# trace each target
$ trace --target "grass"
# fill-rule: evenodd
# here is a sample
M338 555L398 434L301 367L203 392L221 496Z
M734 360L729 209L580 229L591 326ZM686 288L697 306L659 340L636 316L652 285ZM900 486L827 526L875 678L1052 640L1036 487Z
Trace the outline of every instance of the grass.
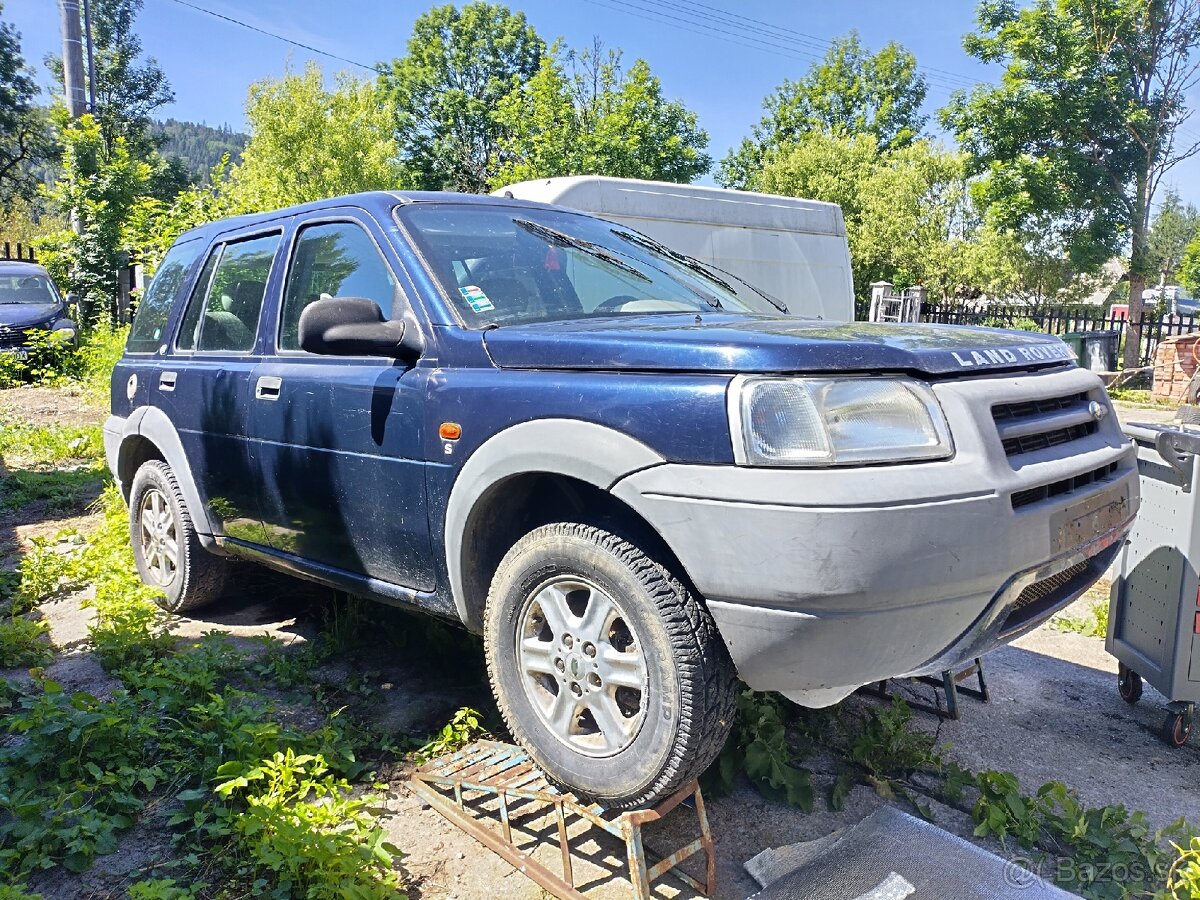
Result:
M1105 638L1107 634L1110 602L1108 581L1101 581L1088 590L1083 599L1088 602L1087 613L1082 616L1067 614L1060 614L1053 617L1050 623L1051 627L1058 631L1077 633L1092 637Z
M174 810L166 824L173 829L178 853L163 873L187 882L221 883L223 892L320 898L341 896L394 897L402 893L404 873L378 822L379 795L358 796L360 783L370 789L369 765L359 759L362 731L331 710L317 728L303 732L287 725L270 696L275 687L250 655L217 633L183 646L163 629L165 618L137 577L127 539L125 506L118 492L109 485L100 500L101 524L73 553L56 553L50 541L37 545L23 562L17 595L34 604L78 585L94 584L97 617L89 632L95 653L120 686L107 697L68 691L44 676L6 687L0 733L11 738L0 749L0 881L18 887L34 873L55 865L81 872L118 847L121 835L155 810Z
M130 897L255 896L326 898L403 896L406 879L399 850L386 842L378 817L387 800L371 776L379 737L310 693L319 721L316 727L296 728L276 698L286 691L310 688L313 667L355 643L369 629L358 603L341 603L329 614L322 638L297 652L267 638L267 653L251 652L216 633L192 643L178 641L165 630L167 619L137 575L129 545L126 504L104 473L99 429L43 426L8 419L0 423L0 451L10 469L0 485L0 510L57 512L91 503L100 514L95 528L36 538L16 569L0 573L0 668L30 667L33 678L0 681L0 898L18 898L47 868L81 872L120 846L124 835L140 823L167 832L175 848L127 889ZM94 588L95 619L89 630L91 651L114 679L116 688L102 696L66 689L39 669L56 656L37 606L87 586ZM400 739L402 751L420 742Z
M1152 398L1152 391L1146 390L1121 388L1108 390L1112 400L1144 408L1157 409L1176 409L1179 404L1173 401L1157 401Z

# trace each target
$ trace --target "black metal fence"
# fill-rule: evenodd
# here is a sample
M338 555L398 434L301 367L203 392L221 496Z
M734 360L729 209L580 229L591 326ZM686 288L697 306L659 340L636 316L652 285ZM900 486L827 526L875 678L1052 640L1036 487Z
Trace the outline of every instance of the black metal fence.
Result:
M1019 328L1033 322L1041 332L1057 335L1073 332L1112 330L1120 333L1123 348L1129 323L1126 318L1111 315L1106 308L1076 305L999 306L988 304L972 304L927 302L922 307L922 321L947 324ZM1142 313L1136 320L1140 326L1139 353L1140 365L1151 366L1158 343L1165 338L1200 331L1200 321L1195 316L1163 315L1152 311Z

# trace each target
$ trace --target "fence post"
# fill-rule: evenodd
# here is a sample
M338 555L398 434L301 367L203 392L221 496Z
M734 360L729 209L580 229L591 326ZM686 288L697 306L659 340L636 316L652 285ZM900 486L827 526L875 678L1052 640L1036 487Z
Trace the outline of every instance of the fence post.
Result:
M889 281L881 280L871 284L871 303L868 321L873 322L878 321L880 305L893 286Z

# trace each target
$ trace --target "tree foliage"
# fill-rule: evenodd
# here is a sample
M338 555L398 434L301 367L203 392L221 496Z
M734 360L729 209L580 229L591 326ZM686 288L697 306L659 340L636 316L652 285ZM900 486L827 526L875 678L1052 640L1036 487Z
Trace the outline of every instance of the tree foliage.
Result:
M1200 231L1200 213L1193 204L1183 205L1177 189L1167 189L1164 199L1152 224L1148 240L1148 255L1152 271L1157 272L1161 283L1172 284L1187 247Z
M163 70L153 57L141 61L143 46L133 24L142 7L144 0L92 0L92 31L96 106L93 113L102 135L105 147L111 149L117 138L123 138L129 151L142 159L148 159L157 145L150 125L153 112L174 100L174 94Z
M47 193L53 207L75 217L79 230L65 229L42 241L43 258L58 284L84 297L84 325L90 325L100 321L115 322L117 318L117 269L126 262L124 234L135 200L145 193L152 173L151 165L137 158L130 150L123 136L117 135L107 147L98 121L89 114L70 122L65 109L59 108L54 113L63 150L61 172L58 181Z
M460 9L452 5L436 7L418 17L404 57L392 61L390 69L380 75L380 82L395 111L396 136L403 161L413 172L416 188L484 192L493 175L500 148L501 124L497 121L496 108L513 87L535 77L547 46L522 14L497 3L473 2Z
M766 114L746 140L722 160L716 180L726 187L746 187L771 152L796 141L812 131L848 136L869 135L882 150L899 149L917 140L928 118L920 112L928 89L924 77L918 72L915 56L894 41L874 54L862 46L857 32L853 31L833 42L822 62L814 65L802 79L785 81L763 101Z
M1200 0L1039 0L1025 7L1012 0L981 0L977 11L978 33L966 36L964 48L981 61L1005 66L1003 81L956 95L942 116L969 155L971 172L981 175L978 194L990 218L1003 225L1053 235L1074 267L1094 271L1116 252L1128 248L1131 295L1140 296L1150 265L1146 242L1152 198L1163 175L1179 162L1200 150L1200 144L1177 144L1178 126L1187 118L1186 97L1200 73ZM1129 340L1126 348L1136 354L1137 340Z
M241 164L232 170L230 190L237 206L249 210L262 210L365 190L392 190L410 186L411 179L400 162L392 112L377 83L360 81L345 73L337 77L332 90L326 88L320 68L311 62L302 73L287 73L281 79L258 82L250 87L246 110L251 133Z
M882 149L871 135L849 136L812 132L773 154L750 185L755 190L838 203L844 214L858 296L868 296L871 282L885 280L901 287L923 284L934 298L975 298L983 295L1036 299L1062 295L1076 273L1035 235L999 229L984 221L972 199L964 157L924 138L899 148Z
M712 161L706 153L707 133L697 125L696 116L680 102L665 99L660 83L644 60L638 59L627 71L621 67L619 50L604 52L598 41L592 49L562 54L556 49L543 57L537 73L500 100L494 117L502 127L495 174L490 178L492 187L523 180L568 175L593 174L688 183L708 170Z
M31 164L44 152L47 138L45 117L35 104L38 89L21 53L20 36L12 25L0 19L0 210L6 209L15 196L29 196L35 183L31 173ZM0 2L0 15L4 5Z
M1198 233L1185 250L1181 260L1178 275L1180 282L1189 289L1193 296L1200 296L1200 233Z
M228 125L214 127L204 124L170 118L153 124L152 130L159 145L159 151L167 160L180 159L190 179L197 180L207 178L214 167L219 166L223 157L227 155L234 164L240 162L242 153L248 141L248 135L235 131Z

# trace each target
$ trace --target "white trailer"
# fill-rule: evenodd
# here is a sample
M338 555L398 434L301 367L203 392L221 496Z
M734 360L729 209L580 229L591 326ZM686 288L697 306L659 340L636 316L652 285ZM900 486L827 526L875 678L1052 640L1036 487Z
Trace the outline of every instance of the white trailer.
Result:
M784 301L791 313L834 321L854 320L854 304L851 262L841 208L833 203L702 186L593 176L574 176L522 182L496 190L495 195L549 203L588 212L640 231L671 248L730 272Z

